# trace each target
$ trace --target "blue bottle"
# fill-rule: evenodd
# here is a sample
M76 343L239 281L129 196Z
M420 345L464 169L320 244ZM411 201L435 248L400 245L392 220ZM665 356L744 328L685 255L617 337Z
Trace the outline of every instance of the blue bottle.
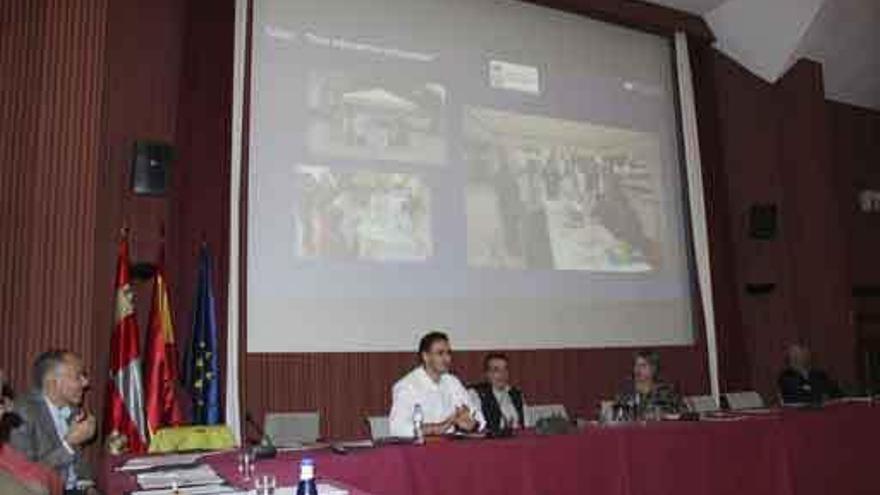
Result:
M296 495L318 495L315 477L314 461L309 458L303 458L300 463L300 470L299 481L297 485Z

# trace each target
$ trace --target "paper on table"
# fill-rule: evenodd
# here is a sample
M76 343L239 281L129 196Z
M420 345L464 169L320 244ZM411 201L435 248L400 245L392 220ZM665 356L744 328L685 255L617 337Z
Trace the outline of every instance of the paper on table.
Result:
M192 464L198 461L204 454L172 454L168 455L148 456L132 458L116 469L120 471L129 471L150 469L169 466Z
M148 489L171 488L175 483L179 487L193 486L198 485L211 485L223 484L224 480L208 465L200 465L195 467L189 468L172 469L161 471L139 473L137 476L137 483L144 489Z
M318 495L347 495L349 494L348 490L343 489L331 484L327 483L317 483L317 487ZM293 495L293 492L290 493Z
M236 488L228 486L208 485L210 486L199 486L178 488L176 493L173 489L142 490L130 492L130 495L175 495L175 493L183 495L206 495L248 493L246 492L238 492Z

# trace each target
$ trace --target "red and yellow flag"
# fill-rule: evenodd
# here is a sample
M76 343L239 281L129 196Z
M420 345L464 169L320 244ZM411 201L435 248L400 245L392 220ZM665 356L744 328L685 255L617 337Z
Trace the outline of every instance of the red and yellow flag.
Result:
M178 367L178 353L175 341L170 302L164 268L164 247L155 276L153 296L149 320L145 369L146 375L146 402L147 422L150 436L164 426L179 426L185 422L181 407L178 399L177 386L179 378Z

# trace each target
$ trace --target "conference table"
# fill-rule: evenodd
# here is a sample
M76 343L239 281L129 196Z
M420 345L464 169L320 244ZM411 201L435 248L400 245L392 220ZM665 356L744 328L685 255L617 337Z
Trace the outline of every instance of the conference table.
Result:
M880 445L880 403L840 403L813 410L768 410L722 416L711 420L589 425L574 433L545 436L527 430L511 438L442 440L422 445L391 445L352 451L344 456L327 450L304 453L282 453L277 458L258 461L256 473L273 473L281 484L293 484L299 458L307 455L315 460L318 476L345 485L352 495L553 494L662 495L685 494L750 495L880 494L880 465L876 451ZM113 470L123 459L111 458L104 464L106 493L124 493L137 487L132 476ZM206 457L206 461L230 482L244 486L237 472L237 453L229 452Z

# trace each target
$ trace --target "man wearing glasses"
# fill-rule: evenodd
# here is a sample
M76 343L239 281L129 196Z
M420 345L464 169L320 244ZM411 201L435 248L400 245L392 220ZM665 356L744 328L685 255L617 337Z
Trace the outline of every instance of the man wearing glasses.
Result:
M89 384L81 358L72 352L65 350L50 350L40 355L34 364L33 371L34 390L16 400L15 409L22 419L22 424L11 432L10 444L25 455L30 461L40 463L54 469L60 476L65 495L97 495L90 469L82 453L82 448L94 438L96 431L95 417L82 407L84 394Z

